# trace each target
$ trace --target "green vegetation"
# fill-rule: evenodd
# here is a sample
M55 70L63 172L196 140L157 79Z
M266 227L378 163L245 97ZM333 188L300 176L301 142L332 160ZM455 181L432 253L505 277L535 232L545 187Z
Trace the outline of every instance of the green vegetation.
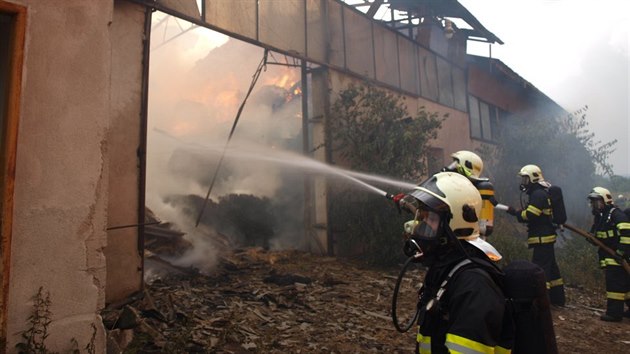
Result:
M15 347L20 354L56 354L57 352L51 351L47 348L45 342L49 335L49 327L52 321L52 313L50 309L52 304L49 292L40 287L37 293L33 298L33 309L32 313L28 318L28 328L21 332L22 341L16 344ZM93 322L91 326L93 331L91 338L84 348L86 353L91 354L96 353L96 338L97 330ZM65 352L71 354L81 354L77 340L73 337L70 338L71 348Z
M332 118L328 127L336 156L354 170L406 180L418 180L427 169L429 140L436 138L442 121L447 116L439 117L437 113L428 113L423 107L411 118L402 97L393 95L369 85L353 85L339 93L339 97L332 107ZM331 194L331 223L339 253L347 255L352 254L359 256L368 264L379 265L390 265L400 261L402 256L402 236L402 225L408 215L400 215L394 206L381 196L369 193L364 189L357 189L355 185L342 186L335 184Z
M33 299L33 311L28 319L29 327L21 333L22 342L16 344L16 348L19 353L28 353L45 354L52 353L46 348L45 341L48 336L49 336L48 329L51 322L52 312L50 311L51 301L49 292L44 292L43 287L40 287Z

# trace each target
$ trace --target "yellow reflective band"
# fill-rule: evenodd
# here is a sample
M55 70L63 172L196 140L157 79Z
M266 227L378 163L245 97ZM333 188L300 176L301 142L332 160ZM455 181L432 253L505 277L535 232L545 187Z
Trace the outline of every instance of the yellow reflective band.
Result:
M543 212L541 210L532 205L528 205L527 209L525 210L537 216L541 216L539 215Z
M630 244L630 237L625 236L621 236L619 242L622 244Z
M498 346L496 346L495 349L495 354L511 354L513 350L505 348Z
M526 210L523 210L521 213L521 218L524 220L528 220Z
M620 265L615 259L611 258L605 258L599 262L601 263L599 264L603 264L602 267L607 266L620 266Z
M630 230L630 223L626 222L622 222L617 224L617 229L620 230Z
M485 196L489 196L494 195L494 191L492 190L479 190L480 195Z
M451 353L473 354L480 353L486 353L491 354L495 352L495 348L463 337L448 333L446 337L446 341L445 344Z
M596 234L597 238L599 238L603 239L615 237L615 230L609 230L605 231L598 231Z
M552 215L552 210L550 209L543 209L542 212L545 215Z
M551 236L533 237L529 237L527 241L528 244L541 244L552 243L556 241L556 235L549 235Z
M622 300L622 301L626 299L626 295L625 293L611 292L606 292L606 295L607 299L616 300Z
M553 287L561 286L564 284L562 278L558 278L560 279L551 280L553 281L546 282L547 289L549 289Z
M418 353L423 354L430 354L431 352L431 337L429 336L424 336L418 332L417 337L417 341L419 344L419 349Z
M630 292L627 292L625 295L625 299L628 300L630 299Z

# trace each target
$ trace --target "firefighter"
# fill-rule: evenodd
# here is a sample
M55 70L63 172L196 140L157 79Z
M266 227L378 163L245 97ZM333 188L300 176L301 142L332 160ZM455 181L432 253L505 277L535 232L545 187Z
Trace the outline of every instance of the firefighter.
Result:
M519 222L527 224L528 234L528 248L533 248L532 262L544 269L551 304L563 308L565 304L565 295L563 281L556 260L554 246L556 239L556 232L552 220L552 212L550 199L546 189L551 185L544 180L542 172L538 166L530 164L523 167L518 174L521 178L520 190L529 196L528 205L523 209L517 210L508 206L508 213L515 216Z
M478 190L482 199L482 209L479 217L480 231L480 235L485 239L490 236L493 230L494 212L494 208L498 203L494 194L494 187L488 178L484 178L480 177L483 170L483 161L476 153L464 150L450 154L454 161L448 166L443 169L443 171L451 171L456 172L465 176L469 179Z
M404 225L409 237L404 250L407 255L418 253L420 262L428 267L419 304L421 312L418 322L416 352L423 353L473 352L482 353L508 352L511 345L509 331L504 328L506 312L504 295L493 279L494 272L485 268L473 267L463 267L474 257L486 263L490 268L500 272L493 262L502 258L496 249L479 237L478 215L481 211L481 198L475 187L467 178L452 172L442 172L436 174L421 184L413 191L406 195L400 194L392 199L402 208L416 217Z
M594 187L588 195L594 219L591 231L602 243L617 253L619 257L617 259L600 248L598 251L600 267L605 270L605 277L607 304L606 313L599 318L603 321L612 322L620 322L623 316L630 317L630 309L624 313L624 301L630 308L630 299L628 295L630 288L630 277L620 264L620 259L630 260L630 223L626 214L614 205L611 193L608 189L601 187Z

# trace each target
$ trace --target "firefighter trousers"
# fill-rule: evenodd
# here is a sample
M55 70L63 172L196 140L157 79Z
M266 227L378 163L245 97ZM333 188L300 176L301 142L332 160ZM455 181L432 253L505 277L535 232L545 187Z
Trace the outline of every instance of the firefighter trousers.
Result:
M557 264L555 256L554 243L549 243L547 244L541 244L533 245L533 251L532 262L542 268L545 274L547 288L549 293L550 301L552 305L561 306L565 306L565 295L563 282L558 265Z
M627 295L630 290L630 276L622 266L618 265L608 265L604 268L605 274L605 278L607 301L607 307L606 314L615 317L622 317L624 310L624 302L630 307L630 300Z

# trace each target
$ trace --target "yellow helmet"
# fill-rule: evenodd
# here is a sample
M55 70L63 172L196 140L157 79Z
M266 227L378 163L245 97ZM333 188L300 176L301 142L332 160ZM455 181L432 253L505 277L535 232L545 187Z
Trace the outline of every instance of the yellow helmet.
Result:
M541 169L536 165L531 164L529 165L523 166L519 172L518 175L522 177L529 177L529 182L532 183L536 183L544 181L544 178Z
M458 239L466 241L482 251L492 260L497 261L501 259L500 253L491 245L479 237L479 225L478 221L481 214L482 200L478 190L469 179L458 173L450 172L442 172L436 174L408 193L420 202L420 209L425 209L430 212L425 214L426 221L431 225L431 214L436 213L440 219L449 217L448 225ZM442 231L432 228L435 232L431 232L430 228L425 227L424 236L437 237Z
M481 174L483 170L483 162L481 158L476 154L470 151L465 150L461 150L451 154L451 156L457 164L456 168L459 173L467 177L474 179L479 179Z
M594 187L588 195L588 199L599 199L601 198L605 205L606 204L612 204L613 200L612 195L608 189L601 187Z
M470 236L479 235L478 217L481 213L481 207L482 203L480 194L471 182L465 177L457 173L451 172L444 172L436 174L416 188L410 194L421 202L424 207L441 215L451 214L452 216L448 224L453 232L458 236Z

